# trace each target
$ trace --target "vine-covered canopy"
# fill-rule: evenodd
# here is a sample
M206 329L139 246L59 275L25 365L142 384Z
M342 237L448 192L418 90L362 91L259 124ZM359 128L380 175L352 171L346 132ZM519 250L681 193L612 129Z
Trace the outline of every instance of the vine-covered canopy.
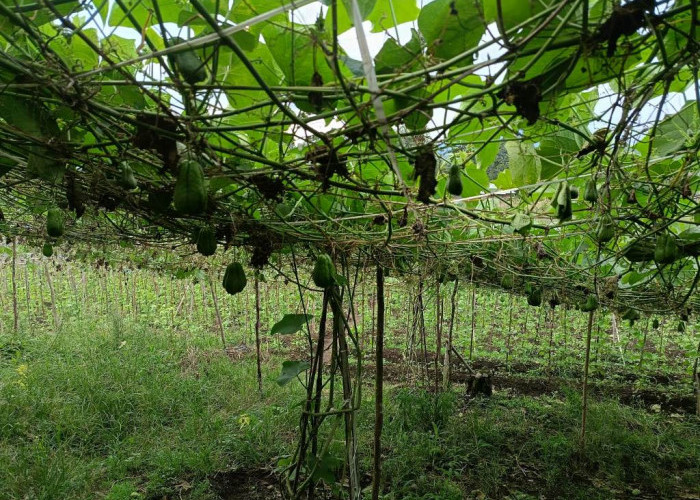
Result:
M433 271L443 279L458 276L522 291L543 288L552 302L594 294L610 305L651 310L679 310L693 294L699 271L698 150L700 146L698 1L520 0L297 0L0 0L0 207L5 211L2 232L41 240L53 234L74 241L126 240L168 245L207 226L221 244L247 247L257 268L293 244L304 243L333 252L367 251L401 273Z

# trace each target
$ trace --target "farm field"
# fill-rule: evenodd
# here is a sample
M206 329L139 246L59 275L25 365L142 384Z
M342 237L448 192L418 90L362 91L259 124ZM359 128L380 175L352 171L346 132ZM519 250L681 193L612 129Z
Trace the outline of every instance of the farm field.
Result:
M280 481L285 462L293 454L299 423L297 409L306 396L298 380L281 387L276 381L283 361L303 356L303 335L268 335L280 312L298 306L291 286L272 279L262 287L262 394L257 393L253 301L223 296L220 304L227 348L223 349L211 293L203 284L137 270L93 268L69 262L49 263L23 252L28 260L18 266L19 331L15 334L7 328L12 322L12 311L3 307L0 359L0 498L214 499L281 498ZM480 498L698 498L700 427L696 416L691 376L694 333L691 327L682 334L666 322L648 334L643 359L640 347L644 328L621 324L617 341L609 335L610 317L601 317L591 369L586 448L580 449L581 382L584 321L571 310L565 324L562 310L526 320L527 305L500 292L476 292L475 329L471 369L493 375L494 395L468 398L465 367L455 367L449 390L435 393L433 353L427 370L417 347L412 362L401 309L405 285L395 282L389 286L389 332L386 338L384 464L385 498L445 499ZM362 404L357 415L360 469L365 486L371 482L373 383L371 307L365 313L367 353ZM466 362L469 357L472 293L468 288L458 295L459 319L454 343ZM336 483L342 483L342 433L331 444L321 495L334 499ZM510 308L516 308L510 356L505 357ZM10 276L6 272L0 288L4 305L11 303ZM55 296L52 302L44 273L50 273ZM373 301L373 287L364 285L367 306ZM60 327L54 328L54 306ZM553 331L551 346L546 332Z
M0 500L700 500L700 0L0 0Z

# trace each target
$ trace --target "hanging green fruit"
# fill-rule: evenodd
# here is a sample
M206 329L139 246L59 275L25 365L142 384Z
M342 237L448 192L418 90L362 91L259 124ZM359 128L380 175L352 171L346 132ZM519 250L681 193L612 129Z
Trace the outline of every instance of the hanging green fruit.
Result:
M589 294L586 298L585 302L580 305L580 310L584 312L591 312L597 309L599 304L597 298L594 294Z
M600 220L596 234L596 238L599 243L605 243L613 239L615 235L615 225L612 218L609 214L605 214Z
M555 292L549 299L548 301L550 308L554 309L555 308L562 303L559 297L558 293Z
M560 222L563 222L572 218L571 189L567 181L560 182L560 184L555 197L555 204L554 204L557 216Z
M199 253L205 256L210 256L216 254L217 244L215 230L209 226L205 226L196 231L196 248Z
M227 266L223 279L223 286L228 294L233 295L241 292L245 288L247 281L245 273L241 264L235 261Z
M188 50L173 54L168 56L169 62L188 84L192 85L207 79L207 74L206 67L194 50ZM169 45L173 46L184 42L184 40L178 37L170 39Z
M652 328L654 329L658 329L659 327L659 320L657 318L654 318L653 322L652 320Z
M630 308L625 311L625 312L622 316L623 321L624 320L628 320L630 326L633 326L635 321L641 318L640 314L637 310Z
M123 161L121 169L120 184L124 189L129 190L134 190L137 186L137 182L132 169L129 164Z
M598 199L598 192L596 183L594 179L590 179L587 183L584 192L584 200L592 204L596 203Z
M191 215L196 215L202 213L206 208L207 197L204 174L202 168L197 162L190 160L186 160L181 163L175 188L174 197L175 208L181 213Z
M655 257L655 247L653 243L647 240L637 240L627 247L623 254L623 256L631 262L647 262L653 260Z
M674 235L668 234L662 234L657 237L654 255L654 260L660 264L668 264L672 263L680 257L679 249Z
M46 226L47 234L52 237L57 238L63 235L65 230L64 220L62 211L58 208L52 208L47 212Z
M47 242L43 244L42 250L42 254L46 257L51 257L53 254L53 248L51 244Z
M501 287L505 289L512 289L514 284L513 274L504 274L501 280Z
M320 254L317 259L312 274L313 283L320 288L325 289L335 284L335 268L329 255L325 254Z
M457 165L452 165L449 170L448 191L451 195L456 196L462 196L463 187L460 170Z
M542 302L542 292L541 288L540 288L528 283L526 286L526 291L527 303L531 306L537 307L541 306Z

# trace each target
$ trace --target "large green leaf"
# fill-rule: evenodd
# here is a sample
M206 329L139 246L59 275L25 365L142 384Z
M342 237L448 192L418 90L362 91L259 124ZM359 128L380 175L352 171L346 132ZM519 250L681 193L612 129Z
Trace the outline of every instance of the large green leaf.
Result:
M507 31L524 22L545 9L545 4L554 2L549 1L535 0L483 0L484 17L487 23L495 22L499 22L498 7L499 2L501 7L501 15L500 20L503 23L498 25L499 30L502 28Z
M56 14L50 8L44 8L44 4L35 0L0 0L1 3L11 8L14 13L21 17L27 18L34 25L39 26L55 19L59 15L66 16L81 9L81 4L80 0L71 0L63 2L54 2L53 9L58 13ZM0 31L7 34L13 31L17 26L12 22L10 17L0 14Z
M480 168L472 164L471 166L466 167L462 173L462 180L463 190L462 195L465 197L477 196L483 191L489 190L488 189L490 182L485 168Z
M149 26L158 24L158 19L155 15L155 10L153 6L153 1L157 1L160 14L164 23L177 23L182 9L189 4L183 0L123 0L122 4L127 9L123 10L117 2L104 2L112 5L109 17L104 19L112 26L121 26L136 27L128 20L128 16L132 16L136 22L138 28L142 29ZM204 2L209 12L213 12L213 4L211 0ZM172 36L176 33L170 33Z
M273 326L270 332L272 334L292 334L302 329L313 317L312 315L304 314L287 314Z
M397 25L416 20L420 11L415 0L377 0L372 11L367 19L373 23L372 32L380 32L391 28Z
M423 7L418 18L418 26L428 45L428 52L435 57L442 59L450 59L470 49L475 48L485 31L485 27L481 18L479 6L476 0L437 0ZM474 58L470 57L466 61L470 61Z
M231 19L235 22L239 24L243 23L249 19L287 4L287 0L235 0L231 12ZM261 32L265 24L261 23L250 27L251 32L257 34ZM282 21L286 18L283 14L272 19L276 22Z
M554 176L566 166L576 155L581 148L582 142L581 137L569 131L559 131L554 133L549 133L541 140L537 149L541 160L541 179L548 179Z
M686 147L691 147L698 144L700 137L700 116L698 113L698 107L696 101L691 101L684 106L679 112L664 119L657 127L654 142L654 148L656 156L665 156L675 152Z
M341 0L342 4L342 7L338 8L336 25L337 27L338 33L342 33L353 27L352 0ZM374 7L377 0L358 0L358 7L363 20L367 18ZM332 7L328 9L326 17L325 23L329 30L332 25L332 19L333 11Z
M392 38L387 39L375 58L375 70L377 74L398 72L402 70L406 70L410 67L418 63L418 59L421 49L418 31L412 30L412 38L406 45L400 45Z
M220 47L219 52L217 79L225 82L230 85L249 86L256 88L259 84L253 75L238 57L227 47ZM279 85L283 79L282 73L279 69L269 49L267 44L258 44L254 50L247 55L258 76L260 76L267 85L272 86ZM232 107L237 108L245 107L260 99L265 98L265 92L261 90L253 91L231 91L226 94ZM249 122L260 118L256 117L237 116L231 118L230 123L235 124Z
M96 29L83 29L82 33L84 37L89 39L92 43L90 44L80 36L64 33L50 23L41 27L40 30L51 39L49 46L51 50L61 58L69 69L74 72L86 71L96 68L98 64L98 54L92 47L100 45Z
M296 378L297 376L310 368L310 364L305 361L288 361L283 362L282 368L281 372L276 381L278 385L283 386L287 384L292 380Z
M278 66L284 74L286 82L290 85L300 85L307 86L312 85L312 77L315 71L320 74L324 83L334 82L334 75L327 63L321 49L317 45L314 38L306 26L294 24L289 26L273 25L267 25L263 31L265 42ZM315 50L316 56L312 56Z
M509 158L509 168L512 180L515 187L519 187L536 183L540 179L541 169L541 161L532 144L522 141L515 142L511 141L506 144L506 148Z

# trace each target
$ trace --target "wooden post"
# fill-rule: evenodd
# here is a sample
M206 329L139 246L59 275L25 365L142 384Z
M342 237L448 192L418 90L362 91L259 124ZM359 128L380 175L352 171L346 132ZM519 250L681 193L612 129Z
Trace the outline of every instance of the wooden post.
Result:
M12 279L13 312L14 324L13 322L14 333L18 333L18 324L19 320L18 313L17 296L16 273L16 261L17 257L16 246L16 237L13 237L12 242L12 267L11 271Z
M255 278L254 280L255 286L255 315L256 319L255 324L255 334L256 352L257 372L258 390L261 396L262 394L262 384L261 363L260 340L260 303L259 280L259 273L257 270L254 274Z
M458 279L455 279L454 289L451 298L451 308L447 342L444 359L443 368L443 390L448 390L450 384L451 366L451 355L453 348L453 333L454 321L457 307L456 296L458 288Z
M693 378L696 400L696 415L700 417L700 373L699 369L700 355L700 343L699 341L694 363L693 370Z
M472 303L471 301L472 306L471 327L470 345L469 352L469 360L471 361L473 357L474 342L475 332L476 310L476 287L472 280ZM473 270L472 275L473 277Z
M644 355L646 347L647 337L649 326L649 318L647 318L647 319L644 331L642 347L641 348L640 358L639 362L638 369L641 369L643 364Z
M375 415L374 438L374 453L373 462L374 468L372 486L372 500L378 500L381 488L381 437L383 425L383 358L384 336L385 309L384 298L384 272L382 266L378 264L376 270L377 321L376 328L375 359L376 368L375 379Z
M217 324L219 329L222 342L222 346L225 352L226 346L225 334L219 309L218 305L218 301L215 287L214 282L210 280L210 287L214 305ZM178 312L180 307L178 304Z
M435 376L435 391L437 392L439 388L439 361L441 354L442 330L441 294L440 280L437 280L436 285L436 295L435 299L436 305L436 346L434 366Z
M508 365L509 360L511 352L511 342L512 330L513 308L513 302L514 302L512 293L509 297L509 315L508 330L506 342L506 365Z
M29 271L26 260L25 262L24 271L25 294L27 310L27 322L31 321L31 296L30 294Z
M56 300L55 296L54 289L48 267L45 263L44 266L44 270L46 275L46 279L49 287L51 300L51 306L54 323L54 330L58 331L60 324L56 306Z

